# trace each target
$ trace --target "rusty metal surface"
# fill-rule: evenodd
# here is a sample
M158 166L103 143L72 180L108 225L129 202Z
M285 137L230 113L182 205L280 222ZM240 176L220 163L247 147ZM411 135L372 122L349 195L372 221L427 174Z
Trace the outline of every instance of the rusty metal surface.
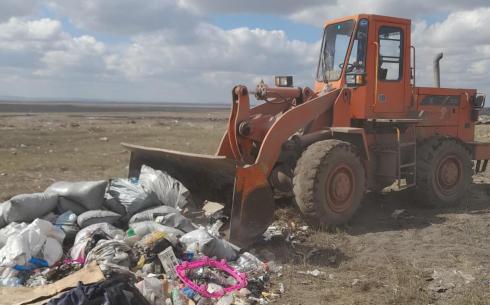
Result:
M300 105L289 110L279 117L269 130L262 143L256 161L264 170L266 175L269 175L280 153L282 144L292 135L312 121L317 117L329 110L332 107L342 90L338 89L314 98Z

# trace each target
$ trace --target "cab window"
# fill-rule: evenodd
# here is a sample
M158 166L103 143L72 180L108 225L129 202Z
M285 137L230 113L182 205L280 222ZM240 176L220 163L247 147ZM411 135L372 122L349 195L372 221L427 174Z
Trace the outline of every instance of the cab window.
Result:
M386 26L382 26L379 30L379 47L378 70L378 77L380 80L395 81L402 79L403 53L403 33L402 28Z
M357 32L355 38L353 42L348 64L346 71L348 73L365 73L365 66L367 43L368 23L368 19L361 19L359 22Z

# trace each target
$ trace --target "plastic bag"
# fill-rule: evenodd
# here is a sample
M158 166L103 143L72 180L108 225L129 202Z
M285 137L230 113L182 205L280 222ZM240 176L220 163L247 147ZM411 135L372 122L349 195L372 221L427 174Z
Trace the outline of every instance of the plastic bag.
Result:
M49 187L46 191L50 191L77 203L78 203L88 210L93 210L100 209L104 202L104 196L106 189L107 185L107 181L91 181L73 182L59 181L61 182L56 182Z
M65 238L68 240L73 240L80 229L78 226L77 221L77 215L71 211L68 211L58 216L55 221L55 226L59 227L60 228L64 231L66 236Z
M266 265L262 261L252 254L248 252L244 252L238 257L236 261L231 264L238 272L245 273L249 275L249 277L257 277L263 275L267 273Z
M205 255L209 257L216 257L222 259L231 260L235 260L238 252L236 248L230 243L224 240L215 238L209 234L206 230L201 228L190 232L186 234L180 238L180 242L184 244L187 252L200 253Z
M84 213L78 216L77 221L78 225L83 228L96 223L108 223L113 225L118 222L121 217L121 215L111 211L101 210L92 210Z
M155 170L148 166L143 165L140 174L139 179L144 188L155 193L161 203L164 205L182 209L190 202L190 192L182 183L169 175L165 172L159 170Z
M134 183L127 179L115 179L110 181L109 194L115 198L118 202L124 206L127 214L132 215L138 212L151 207L160 205L160 202L156 196L156 195L150 192L146 192L142 185L138 183Z
M18 234L20 232L25 228L27 227L27 223L18 223L14 222L9 224L5 227L1 229L0 230L0 248L4 246L5 246L6 243L8 238L12 235Z
M143 211L133 215L129 221L129 223L132 223L144 221L155 221L160 224L171 227L179 229L185 232L189 232L196 229L196 227L189 219L185 217L176 209L172 207L165 206L158 207Z
M128 222L131 223L145 221L152 221L154 220L156 216L164 215L172 213L180 213L178 210L172 207L168 206L157 206L159 207L155 207L145 210L133 215Z
M56 239L49 237L46 240L42 251L44 260L47 261L49 266L53 265L61 259L63 255L63 251L62 246Z
M105 223L97 223L84 228L79 231L75 239L74 244L70 252L71 259L85 259L86 255L89 252L87 246L91 243L95 243L93 246L98 242L92 238L96 235L98 235L100 239L123 239L124 235L123 231L109 224Z
M9 201L3 203L1 211L2 213L2 217L7 223L16 222L30 222L37 218L40 218L47 214L55 209L58 201L58 197L56 194L49 192L43 193L23 194L12 197Z
M136 285L140 291L143 296L153 305L165 305L165 301L166 297L164 292L163 287L162 281L156 278L150 277L145 277L141 282Z
M25 265L29 260L32 257L38 256L43 248L48 238L52 239L51 243L56 242L60 244L62 243L65 235L62 230L52 225L51 223L41 219L36 219L36 220L17 233L9 236L4 247L0 248L0 266L5 267L12 267L16 265Z
M130 262L128 252L132 249L127 244L120 240L99 240L96 245L87 255L85 264L95 261L99 264L106 264L104 263L114 264L125 267L129 268Z
M18 277L10 277L8 278L1 278L0 282L0 286L3 287L18 287L22 286L21 281Z
M4 209L6 206L7 202L4 202L0 204L0 228L2 228L8 225L8 222L4 219L3 214L4 216Z
M163 232L170 235L177 236L181 236L185 233L175 228L170 227L166 226L150 221L143 221L145 222L140 222L129 224L129 228L133 230L135 234L139 236L139 237L143 237L152 232L156 231Z

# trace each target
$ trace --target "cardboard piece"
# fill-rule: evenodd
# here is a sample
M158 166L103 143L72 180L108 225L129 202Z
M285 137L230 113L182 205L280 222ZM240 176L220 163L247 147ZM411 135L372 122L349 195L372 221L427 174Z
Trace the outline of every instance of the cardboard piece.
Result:
M176 266L178 265L178 261L173 251L172 247L168 247L163 251L158 254L158 257L160 261L161 262L167 276L171 279L177 279L177 274L175 270Z
M209 217L220 211L224 209L224 205L221 204L216 202L208 201L206 200L203 206L202 210L203 210L206 217Z
M105 280L105 278L102 272L96 262L94 262L89 264L82 269L54 283L45 286L35 287L18 287L12 288L6 287L0 288L0 305L27 305L44 304L54 297L65 291L75 287L81 282L84 284L90 284L99 282Z

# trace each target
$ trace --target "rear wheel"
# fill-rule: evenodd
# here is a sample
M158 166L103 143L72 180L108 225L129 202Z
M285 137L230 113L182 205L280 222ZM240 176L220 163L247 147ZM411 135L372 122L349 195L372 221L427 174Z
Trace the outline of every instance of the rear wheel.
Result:
M338 225L347 222L358 208L365 192L365 173L354 145L340 140L326 140L314 143L305 150L296 165L293 181L293 189L296 203L308 222L317 226Z
M463 145L454 139L443 137L435 137L428 140L420 146L417 151L417 196L420 202L426 205L433 206L440 205L445 206L457 204L465 195L471 183L473 172L471 158L468 152Z

